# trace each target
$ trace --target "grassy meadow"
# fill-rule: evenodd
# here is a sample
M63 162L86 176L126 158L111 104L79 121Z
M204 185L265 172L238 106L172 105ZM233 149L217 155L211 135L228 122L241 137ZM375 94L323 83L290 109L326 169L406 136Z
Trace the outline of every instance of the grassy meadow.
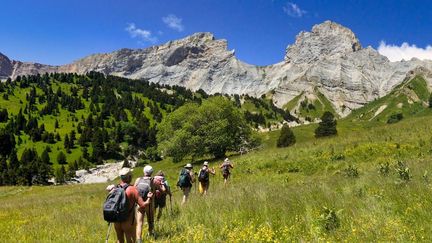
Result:
M422 116L403 120L397 124L388 125L378 122L363 122L339 121L338 128L339 136L315 140L313 133L315 125L301 126L293 129L298 142L293 146L286 148L276 148L277 131L262 134L263 144L261 148L244 155L234 155L230 157L234 163L232 179L227 187L223 185L220 170L212 177L209 195L204 198L198 195L194 186L188 205L180 208L181 192L174 187L173 208L169 214L169 205L161 221L156 223L157 241L166 242L309 242L325 242L416 241L430 242L432 229L432 191L430 175L432 168L432 116ZM0 187L0 242L103 242L108 227L102 216L102 205L106 194L104 190L107 184L71 185L40 187ZM174 164L168 160L152 164L156 171L160 169L166 171L170 184L175 185L182 164ZM141 174L141 168L136 168L134 172L135 178ZM115 242L115 232L111 231L110 242ZM216 166L222 161L211 161L211 167ZM195 168L196 172L201 162L197 162Z

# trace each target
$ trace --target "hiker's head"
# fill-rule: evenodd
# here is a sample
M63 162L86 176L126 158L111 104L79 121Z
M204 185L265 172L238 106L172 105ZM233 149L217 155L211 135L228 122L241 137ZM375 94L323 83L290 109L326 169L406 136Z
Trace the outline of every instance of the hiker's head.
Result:
M225 158L224 162L229 162L231 161L227 158Z
M204 166L208 167L209 163L210 162L206 161L203 163L203 167Z
M121 169L119 173L120 178L122 182L129 183L132 181L132 170L129 168L125 167Z
M165 176L163 171L161 170L157 172L156 175L157 176L165 177L163 176Z
M143 170L144 174L144 176L151 176L153 172L153 170L152 166L148 165L146 165Z
M189 170L193 168L192 164L188 163L189 164L186 164L184 168L189 169Z

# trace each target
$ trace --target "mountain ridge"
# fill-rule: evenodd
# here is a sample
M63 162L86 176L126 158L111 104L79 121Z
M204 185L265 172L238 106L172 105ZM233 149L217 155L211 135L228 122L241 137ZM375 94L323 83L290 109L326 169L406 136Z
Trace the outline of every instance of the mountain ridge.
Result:
M110 53L94 54L62 66L53 66L26 62L12 61L0 54L0 78L42 73L63 72L85 73L90 71L136 79L145 79L156 83L183 86L192 90L201 89L208 93L245 94L258 97L271 92L275 105L282 107L301 93L313 93L316 88L331 102L336 112L342 117L348 115L351 111L387 94L396 86L413 75L425 74L429 88L432 83L431 73L432 61L424 61L413 59L409 61L391 62L371 47L362 48L360 42L350 29L331 21L326 21L313 27L311 32L302 31L297 36L294 44L287 46L284 61L270 65L261 66L245 63L237 58L233 50L228 50L226 39L216 39L212 33L200 32L178 40L170 41L164 44L143 49L132 49L124 48Z

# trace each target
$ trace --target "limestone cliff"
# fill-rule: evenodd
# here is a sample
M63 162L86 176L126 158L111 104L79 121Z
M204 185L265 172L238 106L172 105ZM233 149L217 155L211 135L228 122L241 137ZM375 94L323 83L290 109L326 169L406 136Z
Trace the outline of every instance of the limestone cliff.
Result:
M399 62L391 62L371 47L363 48L354 33L349 29L331 21L327 21L313 27L311 32L301 32L294 43L287 48L284 60L279 63L263 67L247 64L237 59L234 52L227 49L227 40L217 39L210 33L197 33L180 40L172 41L162 45L141 49L122 49L111 53L92 55L63 66L53 66L15 61L11 61L5 56L0 54L0 78L49 72L72 72L83 73L94 71L136 79L144 79L157 83L183 86L193 90L202 89L209 93L248 94L257 97L272 91L275 104L281 107L300 94L312 93L317 90L326 96L340 116L345 116L352 110L387 94L398 84L417 73L430 74L432 69L432 61L414 60ZM426 77L431 85L432 81L430 77Z

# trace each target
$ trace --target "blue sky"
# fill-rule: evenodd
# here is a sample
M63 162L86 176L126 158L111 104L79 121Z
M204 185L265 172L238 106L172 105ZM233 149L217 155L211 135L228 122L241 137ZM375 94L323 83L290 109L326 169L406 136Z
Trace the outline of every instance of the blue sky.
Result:
M416 44L414 51L419 51L427 56L432 52L432 48L428 51L427 46L432 44L432 1L365 1L335 1L237 0L122 0L40 0L36 1L24 0L2 1L0 28L0 51L15 60L34 61L46 64L64 64L93 53L109 52L122 48L143 48L181 38L196 32L206 31L214 33L217 38L228 39L229 49L235 49L238 58L248 63L260 65L272 64L283 60L286 45L293 43L297 34L303 30L309 31L313 25L328 20L332 20L352 29L364 47L370 45L377 49L382 41L399 51L405 41L410 49Z

